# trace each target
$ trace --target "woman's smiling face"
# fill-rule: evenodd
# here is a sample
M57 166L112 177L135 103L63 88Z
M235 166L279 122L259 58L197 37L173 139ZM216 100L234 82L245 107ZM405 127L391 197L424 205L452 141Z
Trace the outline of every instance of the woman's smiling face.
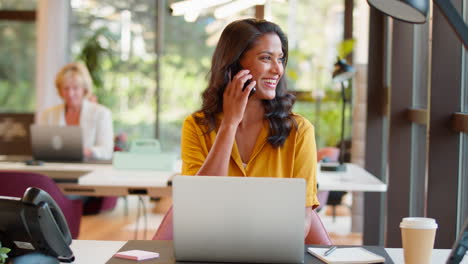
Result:
M277 85L284 72L284 55L282 49L282 44L280 38L274 33L268 33L258 38L252 48L244 53L240 60L240 63L243 68L250 70L250 74L253 76L251 80L256 80L256 93L252 96L257 99L262 99L271 100L275 98Z

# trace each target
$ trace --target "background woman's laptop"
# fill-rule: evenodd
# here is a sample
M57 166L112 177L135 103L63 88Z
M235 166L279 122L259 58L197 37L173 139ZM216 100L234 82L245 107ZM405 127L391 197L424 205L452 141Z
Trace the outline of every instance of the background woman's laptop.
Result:
M52 161L83 161L82 132L80 126L53 126L31 125L31 140L33 157L37 160Z
M302 263L304 259L305 179L275 178L200 176L175 176L173 182L174 228L174 253L177 261L239 262L275 263Z

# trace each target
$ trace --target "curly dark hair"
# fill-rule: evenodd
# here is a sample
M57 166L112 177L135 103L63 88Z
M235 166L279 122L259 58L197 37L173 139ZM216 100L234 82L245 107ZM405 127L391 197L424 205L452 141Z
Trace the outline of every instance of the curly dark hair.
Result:
M232 22L223 31L212 58L212 62L208 87L202 94L202 108L193 115L197 123L206 127L208 133L216 128L216 115L223 111L223 97L224 91L229 81L229 72L231 66L238 62L244 53L254 47L257 39L266 34L276 34L280 39L282 46L284 68L286 68L288 57L288 41L286 36L278 25L265 20L255 19L244 19ZM297 128L297 124L294 118L291 110L295 101L295 96L288 92L285 77L283 74L277 85L275 98L271 100L262 100L265 111L265 117L269 123L269 135L267 139L268 143L276 148L282 146L289 135L293 127ZM197 115L197 113L203 112L203 116Z

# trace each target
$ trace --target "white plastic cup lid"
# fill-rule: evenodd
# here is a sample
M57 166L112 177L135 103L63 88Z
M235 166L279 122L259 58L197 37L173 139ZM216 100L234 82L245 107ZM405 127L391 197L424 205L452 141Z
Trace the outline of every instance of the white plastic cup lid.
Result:
M436 229L438 226L435 220L436 219L431 218L419 217L406 217L405 219L404 217L400 224L400 228L419 229Z

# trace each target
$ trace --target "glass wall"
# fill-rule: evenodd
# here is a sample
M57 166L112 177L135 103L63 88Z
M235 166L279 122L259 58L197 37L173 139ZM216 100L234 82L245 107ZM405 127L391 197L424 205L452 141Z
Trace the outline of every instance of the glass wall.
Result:
M156 56L154 51L155 43L155 1L151 0L139 1L98 1L90 0L88 1L71 1L70 49L71 56L70 60L80 60L86 63L93 78L93 92L96 96L98 102L110 108L113 113L115 134L124 133L131 138L154 138L155 106L154 96L156 87L155 78L155 66Z
M169 12L165 18L165 30L164 52L161 70L161 85L162 91L160 100L161 104L161 141L170 143L172 148L178 150L180 143L180 136L182 123L186 116L201 108L201 93L207 87L208 79L207 81L208 74L211 64L211 57L214 50L214 43L207 43L211 35L217 33L209 31L209 27L216 21L211 14L201 15L195 22L186 22L183 16L172 16Z
M271 1L271 8L265 17L280 25L288 34L290 55L287 68L288 88L292 91L297 92L297 99L294 110L309 119L316 128L317 147L335 146L339 143L340 135L341 106L340 85L332 82L332 73L334 64L340 53L338 49L343 40L344 7L342 2L327 0L319 1L294 0L286 2ZM351 125L347 123L345 139L351 136ZM351 112L347 110L346 120L351 120L350 116Z
M156 98L155 65L158 58L155 53L156 31L156 11L155 1L150 0L138 1L101 1L91 0L85 1L73 0L71 4L71 60L86 60L95 81L94 93L99 102L112 109L115 120L115 133L128 133L130 139L154 137ZM315 1L298 0L286 2L271 1L266 4L266 18L279 24L287 32L290 43L290 58L287 72L290 90L302 92L294 110L304 115L316 125L319 146L336 145L339 139L340 109L339 85L333 84L331 80L331 73L338 53L337 46L342 41L343 31L343 4L330 0L317 2ZM206 87L212 53L222 31L227 24L234 20L255 15L255 7L240 9L235 12L225 12L227 4L207 7L178 15L175 9L169 8L164 11L164 37L163 52L160 56L160 81L159 96L160 108L159 125L161 133L160 138L163 149L177 151L180 140L180 128L185 117L201 107L201 93ZM178 1L169 1L169 5Z
M186 22L182 16L172 16L169 9L164 9L164 33L163 52L158 57L155 52L156 38L156 6L154 0L136 1L72 1L72 28L71 51L73 59L89 61L91 73L96 75L94 91L99 102L110 108L114 115L115 133L127 133L130 140L141 138L153 138L155 134L156 110L156 87L155 74L156 60L160 57L160 87L159 91L160 113L159 119L160 139L163 150L178 152L180 141L180 133L182 122L187 115L200 108L200 95L207 83L206 78L211 61L211 56L215 42L209 45L210 35L209 26L214 20L212 14L201 15L196 21Z
M36 6L37 0L0 0L0 10L23 10L27 11L36 9Z

